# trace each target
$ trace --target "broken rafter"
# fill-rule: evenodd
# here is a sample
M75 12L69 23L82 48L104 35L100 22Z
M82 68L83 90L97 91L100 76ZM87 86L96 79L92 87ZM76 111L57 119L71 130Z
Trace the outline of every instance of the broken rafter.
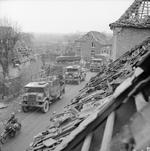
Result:
M133 3L121 17L115 22L109 25L111 29L114 27L121 27L123 26L128 27L126 26L130 27L145 28L150 28L150 0L135 0Z

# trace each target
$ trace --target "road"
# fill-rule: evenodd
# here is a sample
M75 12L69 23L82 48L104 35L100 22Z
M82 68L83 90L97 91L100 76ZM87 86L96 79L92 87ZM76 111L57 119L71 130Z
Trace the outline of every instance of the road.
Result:
M7 143L3 145L2 150L3 151L25 151L28 146L33 139L33 137L43 130L50 124L49 120L52 113L55 111L58 113L63 112L65 106L69 103L72 98L78 94L78 92L85 84L91 77L95 75L95 73L88 73L85 81L83 82L79 85L67 85L66 88L66 92L62 99L52 104L48 113L44 114L40 112L32 112L26 113L20 112L17 116L19 120L22 124L22 129L19 135L18 135L13 139L9 139Z

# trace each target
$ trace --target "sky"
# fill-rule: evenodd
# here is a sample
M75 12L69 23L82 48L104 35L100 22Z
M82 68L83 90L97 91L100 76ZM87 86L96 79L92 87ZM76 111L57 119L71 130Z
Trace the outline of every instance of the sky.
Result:
M135 0L0 0L0 18L7 18L12 21L16 22L20 26L22 31L26 32L45 33L66 33L85 32L92 31L107 32L111 32L110 27L109 29L109 24L115 21L120 18L120 17L133 2Z

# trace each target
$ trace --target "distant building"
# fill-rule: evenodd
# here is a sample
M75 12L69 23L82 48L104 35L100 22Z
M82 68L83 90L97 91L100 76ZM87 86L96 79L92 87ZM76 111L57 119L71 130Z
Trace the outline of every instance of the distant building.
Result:
M91 31L81 37L80 39L76 40L75 41L73 49L74 52L76 52L76 55L80 55L84 60L88 60L93 56L96 54L106 53L111 54L111 45L112 44L108 43L106 35L103 34L99 32L93 31Z
M113 44L112 55L113 59L117 59L119 57L127 51L134 47L134 46L138 44L149 36L150 36L150 1L148 0L135 0L133 3L121 17L115 22L109 25L111 29L112 31L113 29Z

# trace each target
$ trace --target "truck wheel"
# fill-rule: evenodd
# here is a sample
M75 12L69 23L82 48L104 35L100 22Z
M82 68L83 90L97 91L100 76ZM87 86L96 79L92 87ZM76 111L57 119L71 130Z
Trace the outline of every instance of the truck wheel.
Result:
M47 100L46 100L42 109L43 114L44 113L47 113L49 109L49 104Z
M10 134L10 137L13 137L11 138L15 137L16 133L16 131L12 131Z
M65 87L62 92L63 93L65 93Z
M7 140L7 138L5 137L1 137L0 142L3 144L5 144Z
M57 96L57 98L59 101L62 97L62 92L60 90Z
M22 106L22 111L24 112L28 112L29 110L30 109L26 106Z

